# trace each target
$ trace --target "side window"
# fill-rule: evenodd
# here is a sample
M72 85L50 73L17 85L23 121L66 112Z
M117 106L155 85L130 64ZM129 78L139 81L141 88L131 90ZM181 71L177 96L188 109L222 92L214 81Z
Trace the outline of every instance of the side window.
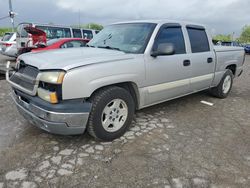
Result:
M73 45L73 47L82 47L86 46L86 43L82 41L71 41L71 42Z
M190 41L192 52L193 53L197 53L210 51L209 43L208 40L207 35L205 29L201 29L191 28L187 27L187 29Z
M175 50L175 54L182 54L186 53L184 38L181 27L167 27L162 29L157 37L156 42L156 46L157 46L162 43L172 43L174 46Z
M42 30L46 33L46 37L49 39L62 38L70 38L71 36L71 32L69 28L52 27L49 26L37 26L35 27Z
M71 42L70 40L69 42L65 42L65 43L61 45L61 48L73 48L74 47L72 43Z
M87 46L85 45L87 44L83 41L67 41L69 42L65 42L62 46L61 44L61 48L75 48Z
M82 30L83 34L83 38L86 39L92 39L93 38L93 34L91 30L83 30L85 29Z
M73 33L73 37L78 38L82 38L81 30L79 29L72 29Z

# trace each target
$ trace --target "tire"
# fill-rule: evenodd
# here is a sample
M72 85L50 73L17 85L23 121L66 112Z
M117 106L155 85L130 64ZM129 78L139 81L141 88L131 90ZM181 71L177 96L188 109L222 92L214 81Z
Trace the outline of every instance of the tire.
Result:
M218 86L210 89L210 93L214 96L218 98L224 99L225 98L229 95L230 92L232 87L233 81L234 76L231 70L228 69L223 76ZM225 87L226 85L224 84L227 84L227 87ZM226 83L226 82L230 82L231 83Z
M93 96L89 99L92 103L92 109L90 113L87 128L88 133L95 138L99 140L106 141L111 141L122 136L128 129L131 124L134 115L135 109L135 103L133 98L129 92L125 89L120 87L115 86L111 86L100 90L93 94Z

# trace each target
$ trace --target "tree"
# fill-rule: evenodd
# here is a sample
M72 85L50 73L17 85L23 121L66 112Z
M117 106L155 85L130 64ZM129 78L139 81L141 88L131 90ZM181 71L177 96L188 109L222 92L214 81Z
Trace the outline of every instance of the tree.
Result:
M230 42L232 39L231 35L227 35L219 34L220 35L215 35L217 36L213 37L214 40L219 41L226 42Z
M103 28L103 26L99 24L95 23L90 23L86 24L74 25L72 27L82 28L87 29L102 30Z
M247 25L243 27L242 32L240 36L239 41L243 43L250 43L250 25Z
M10 28L0 28L0 36L2 36L7 32L12 32L12 29Z
M90 23L84 26L86 27L83 28L93 29L98 30L102 30L103 28L103 26L99 24L95 23Z

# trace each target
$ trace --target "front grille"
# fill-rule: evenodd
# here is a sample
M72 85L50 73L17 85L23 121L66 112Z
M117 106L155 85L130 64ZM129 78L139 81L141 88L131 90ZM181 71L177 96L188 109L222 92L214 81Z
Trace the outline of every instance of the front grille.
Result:
M27 90L32 91L34 90L35 85L37 76L39 72L39 70L37 68L27 65L22 62L20 62L20 65L18 70L11 75L10 80L10 81L15 83L16 84Z

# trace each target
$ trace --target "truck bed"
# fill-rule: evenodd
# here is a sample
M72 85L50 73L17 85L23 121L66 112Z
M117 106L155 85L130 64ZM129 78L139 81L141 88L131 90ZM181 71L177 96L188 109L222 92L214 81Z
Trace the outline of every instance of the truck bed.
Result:
M215 76L214 85L216 86L219 82L224 74L225 69L229 66L231 66L234 74L236 77L240 75L242 73L244 61L244 55L245 53L244 48L240 47L236 47L220 46L214 46L214 50L216 55L216 59Z
M232 51L244 51L244 48L240 47L228 46L214 46L214 48L215 52L219 52Z

